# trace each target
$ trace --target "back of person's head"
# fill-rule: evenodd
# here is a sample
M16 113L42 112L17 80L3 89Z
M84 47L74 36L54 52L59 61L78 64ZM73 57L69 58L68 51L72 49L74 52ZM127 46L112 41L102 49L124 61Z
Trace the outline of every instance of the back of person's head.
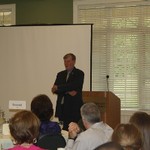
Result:
M85 103L81 108L81 112L82 120L84 120L84 119L90 123L90 124L94 124L95 123L100 122L100 111L98 107L95 103Z
M143 142L142 139L141 133L137 127L135 125L131 124L119 124L114 130L113 134L112 135L112 141L113 141L120 144L124 149L125 150L141 150Z
M41 121L46 121L50 120L50 119L53 115L53 105L50 99L47 95L43 94L39 95L33 98L33 99L31 103L31 110L40 120Z
M147 150L150 149L150 115L149 115L145 112L135 112L130 118L129 122L133 124L141 131L143 139L143 150Z
M24 110L17 112L10 120L9 127L11 136L14 138L15 142L15 144L30 143L28 144L33 143L35 142L33 141L36 141L37 136L38 138L39 133L40 121L37 116L30 111Z
M99 146L95 149L93 150L123 150L122 146L119 144L111 141L106 143L105 143Z

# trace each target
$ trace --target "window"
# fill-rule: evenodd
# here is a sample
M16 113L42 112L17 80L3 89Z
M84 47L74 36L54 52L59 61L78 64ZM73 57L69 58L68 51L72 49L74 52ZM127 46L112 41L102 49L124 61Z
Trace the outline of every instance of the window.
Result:
M15 18L15 4L7 4L5 5L0 5L0 26L2 26L15 25L15 21L16 23Z
M76 0L74 3L74 23L93 23L93 31L92 66L92 91L105 91L108 89L107 84L107 75L109 75L109 90L115 93L121 100L121 105L122 109L150 109L150 3L148 2L116 3L112 4L92 3L93 2L88 3L80 2Z

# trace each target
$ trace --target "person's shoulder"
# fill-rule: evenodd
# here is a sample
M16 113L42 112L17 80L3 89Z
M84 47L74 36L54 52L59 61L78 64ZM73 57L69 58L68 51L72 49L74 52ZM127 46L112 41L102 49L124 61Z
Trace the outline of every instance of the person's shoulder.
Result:
M73 70L75 72L77 72L83 74L85 73L80 69L75 67Z
M113 128L108 125L109 124L104 123L105 127L109 130L113 130Z
M101 127L102 127L104 132L109 136L110 134L111 136L113 132L113 128L111 127L107 124L103 122L101 122Z
M92 136L88 133L92 132L88 130L90 129L86 129L86 130L81 132L81 133L78 134L78 138L81 139L88 139L89 136Z
M7 149L10 150L21 150L23 148L19 145L15 145L14 147Z
M65 74L66 74L67 71L65 70L63 70L57 73L58 75Z
M43 121L41 122L41 126L44 126L49 127L47 126L51 127L55 126L59 126L59 123L55 121L49 120L51 121Z
M79 134L78 135L76 141L78 141L89 144L90 143L91 143L96 140L94 139L97 138L95 139L99 138L100 133L94 130L89 128L90 129L88 129L84 131ZM92 134L92 139L91 137Z
M41 135L49 134L53 135L54 134L60 134L61 133L61 129L58 123L59 122L52 121L48 121L50 122L42 122L41 125L40 129Z
M39 147L35 145L31 145L30 150L44 150L44 149Z
M112 127L110 127L106 122L105 124L102 120L101 122L97 123L100 124L101 128L103 128L109 130L113 130Z
M31 150L45 150L41 148L33 144L34 145L32 145L28 148L23 147L19 145L15 146L13 148L7 149L10 150L28 150L26 149Z
M57 128L61 130L60 127L59 123L54 121L50 121L51 126ZM60 130L60 132L61 132L61 131Z

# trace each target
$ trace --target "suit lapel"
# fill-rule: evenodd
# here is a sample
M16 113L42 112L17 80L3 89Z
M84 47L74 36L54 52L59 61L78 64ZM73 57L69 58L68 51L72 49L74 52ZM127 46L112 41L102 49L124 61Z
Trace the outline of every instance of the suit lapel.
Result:
M76 68L74 66L74 68L70 73L68 78L66 82L68 82L71 78L72 80L73 74L74 76L75 70ZM66 74L67 74L67 73L66 72ZM66 76L67 78L67 75Z

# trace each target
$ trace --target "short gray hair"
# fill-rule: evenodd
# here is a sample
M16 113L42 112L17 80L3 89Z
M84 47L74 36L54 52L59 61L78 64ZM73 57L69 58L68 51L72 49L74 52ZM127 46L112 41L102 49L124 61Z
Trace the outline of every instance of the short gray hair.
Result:
M97 105L94 103L88 102L90 103L86 103L82 106L80 112L81 110L81 115L83 119L87 120L88 122L94 124L92 123L100 122L101 121L100 116L100 111Z
M68 59L66 58L71 57L73 61L74 60L75 61L76 60L76 56L72 53L70 53L66 54L63 58L64 59Z

